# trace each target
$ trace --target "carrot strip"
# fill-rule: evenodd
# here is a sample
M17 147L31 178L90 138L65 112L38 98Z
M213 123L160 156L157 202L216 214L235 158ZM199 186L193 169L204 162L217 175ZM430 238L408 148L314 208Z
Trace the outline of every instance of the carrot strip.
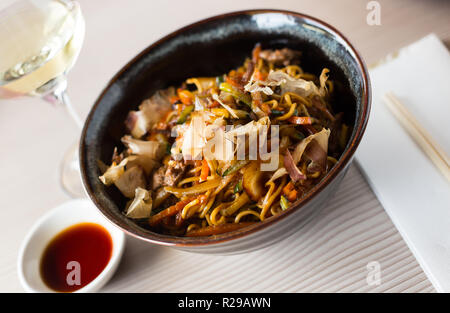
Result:
M178 89L177 92L179 98L182 103L186 105L192 105L194 101L194 97L192 93L188 90L184 89Z
M294 189L292 190L286 195L288 200L291 202L294 202L297 198L297 194L298 194L297 190Z
M206 180L209 174L209 170L210 170L207 162L206 159L204 159L202 160L201 171L200 178L200 182L202 182Z
M262 110L267 114L271 114L272 111L271 110L270 106L266 103L262 102L264 103L260 103L262 104L260 105Z
M282 189L283 193L290 202L292 202L296 200L297 199L297 195L298 193L294 186L292 182L290 182Z
M171 96L169 99L170 103L173 104L180 100L179 97L174 95L175 96Z
M294 188L294 186L292 182L290 181L283 189L283 194L288 195L290 191L292 191Z
M292 116L287 120L293 124L300 125L311 125L312 123L312 121L310 117L306 117Z
M254 222L244 222L240 223L229 223L218 225L209 226L198 229L196 229L186 233L186 236L191 237L195 237L208 236L220 234L236 230L250 225L254 224Z
M193 198L190 198L180 201L174 205L165 209L149 218L149 225L153 227L154 226L158 225L164 218L172 216L176 214L184 208L187 204L193 200Z
M265 73L262 72L257 69L255 69L254 73L254 77L256 80L265 81L268 75L269 74Z

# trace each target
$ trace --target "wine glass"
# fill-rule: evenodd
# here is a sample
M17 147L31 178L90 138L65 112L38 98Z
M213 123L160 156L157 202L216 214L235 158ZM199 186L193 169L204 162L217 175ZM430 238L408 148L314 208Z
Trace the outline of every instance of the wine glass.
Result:
M84 39L85 29L85 23L78 2L69 0L2 0L0 4L0 37L1 41L0 50L0 99L11 98L22 96L37 96L49 102L64 105L79 129L82 127L82 121L76 113L66 93L67 83L66 75L74 64L79 54ZM71 196L80 197L84 195L78 161L78 144L75 144L66 154L61 165L61 185Z

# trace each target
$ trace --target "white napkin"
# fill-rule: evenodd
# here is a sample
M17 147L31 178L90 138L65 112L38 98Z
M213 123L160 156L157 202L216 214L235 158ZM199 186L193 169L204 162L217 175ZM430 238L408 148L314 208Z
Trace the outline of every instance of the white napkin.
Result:
M366 133L356 154L356 158L378 198L436 289L441 292L450 292L450 184L389 111L382 98L386 92L392 91L431 135L442 147L446 153L450 155L450 55L447 49L433 33L392 55L370 71L373 90L372 108Z

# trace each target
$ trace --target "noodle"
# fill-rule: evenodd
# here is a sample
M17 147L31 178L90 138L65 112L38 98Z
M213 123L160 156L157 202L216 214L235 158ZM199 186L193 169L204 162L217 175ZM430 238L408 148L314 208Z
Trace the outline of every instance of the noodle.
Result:
M278 204L280 203L275 203L277 204L272 205L270 209L271 214L274 216L280 213L281 213L282 210L280 205Z
M215 200L215 195L213 195L207 203L202 209L201 213L200 214L200 218L204 218L209 210L212 206Z
M225 221L225 216L221 216L219 220L217 222L217 216L222 208L224 204L223 203L214 208L214 209L210 216L211 223L214 225L216 225L223 224Z
M202 228L198 225L193 223L194 224L191 224L188 226L186 231L189 232L195 229L197 229Z
M290 107L289 111L285 114L281 116L276 118L278 120L286 120L290 118L294 113L297 105L295 104L297 103L290 103Z
M280 194L282 189L286 183L286 176L284 176L282 182L276 190L269 198L267 202L262 206L262 211L261 209L260 217L261 221L263 221L268 210L273 202Z
M198 205L200 201L197 198L189 203L183 208L182 213L181 215L183 219L187 219L189 210L194 207L194 208Z
M244 210L246 211L241 211L240 213L236 215L234 222L237 223L239 223L242 217L246 216L247 215L253 215L259 219L260 219L260 214L257 212L253 210Z

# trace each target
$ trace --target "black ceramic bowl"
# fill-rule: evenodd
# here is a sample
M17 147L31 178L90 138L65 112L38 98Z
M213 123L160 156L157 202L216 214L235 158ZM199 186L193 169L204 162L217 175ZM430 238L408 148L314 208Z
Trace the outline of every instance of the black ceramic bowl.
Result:
M344 36L333 27L315 18L294 12L271 10L250 10L221 15L206 19L185 27L170 34L148 47L127 64L112 79L103 91L90 111L83 129L80 144L80 163L83 182L89 196L105 217L129 234L152 243L174 247L194 252L227 254L249 251L277 242L299 230L314 217L325 204L341 181L350 163L367 124L371 98L368 72L359 54ZM336 111L344 111L347 121L353 129L350 139L338 162L324 178L302 199L293 204L291 208L278 215L237 231L210 237L190 238L161 235L140 227L121 213L126 201L115 187L105 187L98 178L101 174L97 165L98 159L109 164L113 148L120 145L120 138L125 133L124 122L127 112L138 107L141 101L159 89L178 84L191 76L213 76L222 74L242 64L256 43L261 43L263 48L275 48L288 47L302 51L301 65L306 71L319 74L324 66L330 69L330 76L336 83Z

